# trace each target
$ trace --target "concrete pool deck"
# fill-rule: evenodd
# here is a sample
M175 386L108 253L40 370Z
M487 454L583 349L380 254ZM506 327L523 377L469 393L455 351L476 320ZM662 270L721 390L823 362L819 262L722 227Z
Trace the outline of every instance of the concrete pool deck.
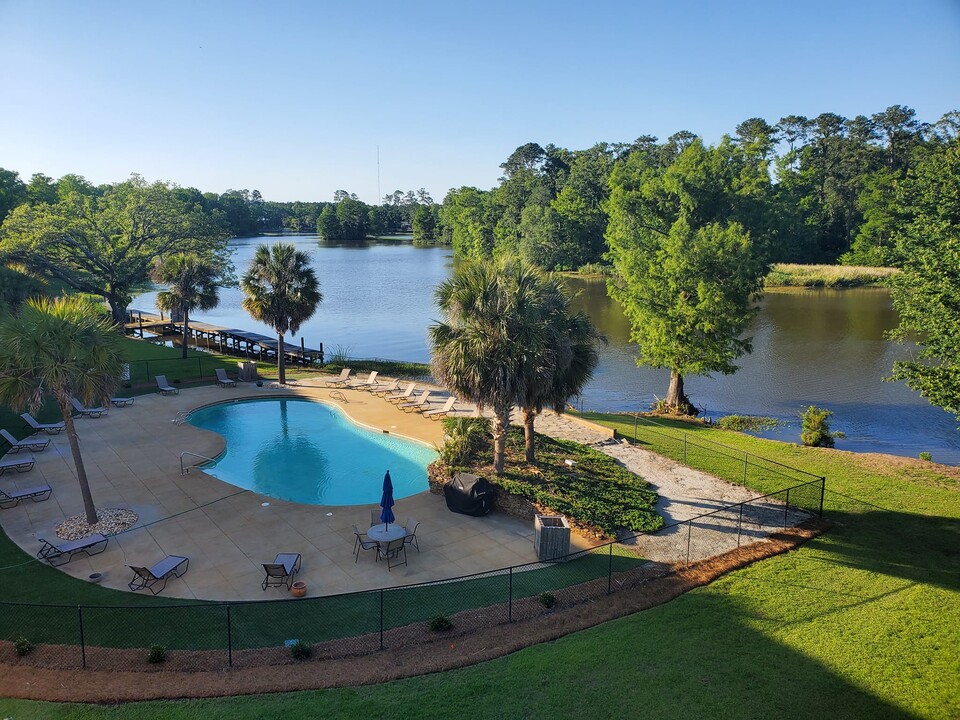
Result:
M138 513L140 521L127 532L111 537L106 551L91 558L80 555L58 569L80 579L102 572L102 585L126 591L133 574L126 565L150 566L169 554L190 557L190 570L181 578L171 578L161 596L213 600L253 600L289 598L287 588L262 590L263 563L272 562L277 552L299 552L303 567L297 578L307 583L309 595L325 595L450 578L535 561L532 522L494 512L480 519L449 512L442 497L426 492L398 500L393 512L401 524L410 516L421 522L417 532L421 553L408 546L408 564L388 571L385 563L375 562L372 551L362 552L354 563L352 524L366 531L371 509L378 508L379 496L368 505L344 507L314 506L287 502L245 491L195 469L181 475L181 452L214 458L225 448L222 436L176 421L185 413L205 405L232 400L273 396L306 397L340 406L352 420L364 426L438 446L443 438L442 424L401 410L382 399L357 390L341 389L342 400L335 399L319 379L281 388L267 382L262 389L248 383L232 389L207 386L185 389L178 395L143 394L131 407L113 408L102 418L76 418L76 425L92 494L98 508L128 508ZM6 490L33 486L46 481L54 490L47 502L22 501L17 507L0 511L0 522L8 536L32 557L40 547L38 538L55 539L55 525L82 512L83 506L66 435L61 432L42 453L33 453L37 466L27 474L5 473L0 484ZM597 543L575 535L572 549L586 548ZM201 461L189 455L182 459L189 466Z

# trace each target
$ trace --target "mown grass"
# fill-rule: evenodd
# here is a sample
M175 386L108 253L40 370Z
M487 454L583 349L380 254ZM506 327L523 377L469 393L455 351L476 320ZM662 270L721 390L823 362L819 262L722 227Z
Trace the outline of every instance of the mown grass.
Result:
M765 279L765 287L785 286L839 288L865 286L883 286L890 276L900 271L895 268L860 266L828 265L807 265L780 263L773 266Z
M260 718L292 713L350 718L545 718L593 716L688 718L960 718L960 483L957 470L919 461L800 447L710 428L683 425L674 430L700 441L712 439L828 478L825 508L834 528L795 551L737 571L665 605L476 667L374 686L195 701L144 702L112 707L0 700L5 716L17 718L137 719L158 718ZM609 418L631 433L634 418Z

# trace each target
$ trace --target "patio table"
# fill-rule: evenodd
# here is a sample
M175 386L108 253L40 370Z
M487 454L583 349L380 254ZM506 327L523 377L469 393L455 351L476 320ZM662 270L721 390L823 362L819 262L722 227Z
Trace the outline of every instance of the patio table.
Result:
M406 529L401 525L392 523L388 526L382 523L370 527L367 533L369 538L378 542L383 543L388 542L402 538L406 535Z

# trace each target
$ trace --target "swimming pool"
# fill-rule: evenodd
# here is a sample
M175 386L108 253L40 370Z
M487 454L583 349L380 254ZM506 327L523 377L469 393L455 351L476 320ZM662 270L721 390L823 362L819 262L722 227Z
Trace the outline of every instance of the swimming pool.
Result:
M339 409L305 399L283 398L244 400L208 406L194 411L189 418L190 424L219 433L226 438L226 451L215 463L204 467L204 471L228 483L274 498L307 504L343 506L380 503L384 471L390 470L395 498L402 498L428 489L426 466L438 456L434 450L421 444L365 429L349 421Z

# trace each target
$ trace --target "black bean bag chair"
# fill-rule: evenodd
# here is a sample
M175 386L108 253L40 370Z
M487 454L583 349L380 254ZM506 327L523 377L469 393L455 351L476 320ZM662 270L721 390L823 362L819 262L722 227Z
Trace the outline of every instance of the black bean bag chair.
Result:
M454 512L477 517L485 515L492 509L495 496L495 488L487 479L468 473L458 473L451 481L444 486L444 495L448 509Z

